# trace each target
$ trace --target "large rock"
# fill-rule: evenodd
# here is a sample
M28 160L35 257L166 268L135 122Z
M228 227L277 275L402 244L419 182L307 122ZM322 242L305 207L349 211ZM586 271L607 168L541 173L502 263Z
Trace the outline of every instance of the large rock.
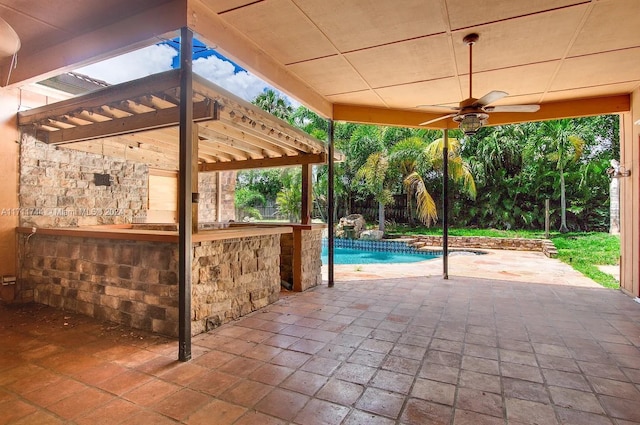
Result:
M342 217L339 222L336 229L336 237L341 238L348 238L359 239L362 231L366 229L366 222L364 218L361 214L352 214L345 217Z
M360 239L365 240L380 240L384 237L384 232L379 230L365 230L360 234Z

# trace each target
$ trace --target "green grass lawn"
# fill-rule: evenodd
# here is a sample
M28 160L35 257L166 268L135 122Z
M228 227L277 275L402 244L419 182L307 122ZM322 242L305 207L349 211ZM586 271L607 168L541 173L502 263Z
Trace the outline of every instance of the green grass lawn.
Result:
M558 259L566 263L603 286L610 288L619 288L619 283L610 275L602 272L598 269L597 265L618 265L620 253L620 237L598 232L568 233L551 232L550 237L558 251ZM452 228L448 230L450 236L480 236L518 238L544 238L544 232L536 231L514 230L480 229ZM388 226L387 235L442 235L442 227L422 227L410 228L406 226Z
M619 284L611 275L604 273L598 269L597 265L618 265L620 254L620 241L619 236L615 236L604 233L590 232L588 233L570 233L553 235L551 239L558 250L558 258L603 286L611 288L618 288Z

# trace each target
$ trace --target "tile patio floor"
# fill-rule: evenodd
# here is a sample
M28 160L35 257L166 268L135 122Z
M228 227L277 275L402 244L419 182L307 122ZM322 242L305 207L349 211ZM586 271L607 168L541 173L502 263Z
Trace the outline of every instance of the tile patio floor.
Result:
M518 276L534 267L525 260L518 262L521 272L511 272L513 280L481 279L480 264L475 277L453 276L446 282L436 275L428 277L401 277L410 267L396 268L397 278L339 281L332 290L324 285L302 294L285 296L274 305L193 339L194 360L187 363L176 362L177 342L39 306L16 309L0 306L0 424L287 424L474 424L591 424L626 425L640 422L640 305L618 291L600 288L575 276L551 260L536 258L538 274L518 282ZM563 277L556 281L543 277L557 268ZM486 268L499 268L488 255Z

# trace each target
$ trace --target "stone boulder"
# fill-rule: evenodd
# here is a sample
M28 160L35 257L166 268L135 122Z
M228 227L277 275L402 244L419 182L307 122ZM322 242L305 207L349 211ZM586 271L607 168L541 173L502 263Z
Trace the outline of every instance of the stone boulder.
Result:
M365 240L380 240L384 237L384 232L379 230L365 230L360 234L360 239Z
M346 238L359 239L362 231L366 229L366 222L364 218L361 214L352 214L345 217L340 218L339 222L336 229L336 238Z

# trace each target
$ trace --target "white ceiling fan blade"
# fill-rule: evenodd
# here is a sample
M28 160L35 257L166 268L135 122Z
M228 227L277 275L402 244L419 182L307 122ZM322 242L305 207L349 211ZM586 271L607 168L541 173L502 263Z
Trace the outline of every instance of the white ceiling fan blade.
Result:
M475 102L476 105L484 106L488 105L505 97L509 94L503 91L492 91L486 94Z
M421 126L431 124L431 123L446 119L453 117L457 115L457 113L454 113L446 115L424 122L419 124Z
M540 109L540 105L532 104L526 105L513 105L493 106L489 106L484 108L485 111L490 112L524 112L522 113L531 112L536 112Z

